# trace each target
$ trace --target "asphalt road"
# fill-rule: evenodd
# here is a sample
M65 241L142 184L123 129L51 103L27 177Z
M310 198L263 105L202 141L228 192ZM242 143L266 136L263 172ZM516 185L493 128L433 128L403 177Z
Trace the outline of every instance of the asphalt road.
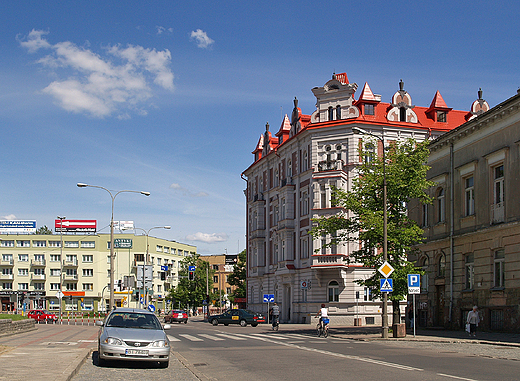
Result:
M85 363L73 380L78 381L97 379L114 380L146 379L163 380L190 380L195 379L214 380L259 379L292 380L338 379L353 380L473 380L477 381L492 380L519 380L520 369L520 348L506 348L508 355L504 359L499 347L478 346L400 341L360 341L335 337L317 338L312 329L287 332L282 325L280 331L272 332L266 324L257 327L223 326L213 326L207 323L191 321L187 324L174 324L167 332L171 340L173 356L169 369L160 369L154 365L122 363L112 364L106 367L97 367L95 352L91 360Z

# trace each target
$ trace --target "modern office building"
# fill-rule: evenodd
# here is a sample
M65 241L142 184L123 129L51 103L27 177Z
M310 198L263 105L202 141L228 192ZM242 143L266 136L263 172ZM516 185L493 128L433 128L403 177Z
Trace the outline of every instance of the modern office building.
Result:
M520 189L520 93L490 109L479 90L479 98L471 105L474 118L431 142L428 177L436 184L429 190L434 204L426 206L410 204L409 213L424 229L426 242L418 247L420 254L413 258L425 271L421 284L422 289L417 306L420 325L462 328L468 312L477 304L482 319L481 328L491 330L520 331L520 205L515 189Z
M432 92L433 99L429 107L415 106L402 81L388 103L383 102L381 95L374 94L366 82L357 96L358 84L349 82L346 73L336 74L321 87L311 89L316 99L316 109L309 115L303 114L295 98L291 119L286 114L277 132L271 133L268 123L253 152L253 162L242 174L247 183L245 194L247 203L248 307L252 309L267 312L267 304L263 302L263 295L272 295L281 308L281 321L310 323L321 303L326 303L335 323L353 325L355 321L364 324L381 324L381 302L372 299L370 291L353 282L372 273L376 269L364 268L358 264L348 262L349 253L358 248L353 243L327 248L322 244L330 242L330 237L312 238L309 234L313 218L330 215L339 211L331 198L331 187L349 190L357 173L356 167L364 160L359 151L363 146L380 156L384 147L402 139L413 138L419 141L436 138L462 124L473 116L470 112L454 110L447 105L439 92ZM358 127L381 138L383 142L353 132L353 127Z
M63 234L63 248L59 234L46 235L32 234L0 234L0 295L2 311L12 311L16 309L43 308L59 311L59 300L57 296L61 288L63 294L62 311L96 311L108 308L109 298L110 234ZM178 264L185 256L196 253L196 247L189 245L145 235L123 234L115 234L114 247L116 255L115 264L115 306L142 306L139 299L146 299L158 309L167 309L165 298L169 289L178 283ZM152 266L153 274L152 287L147 290L137 288L136 277L138 268L144 266L148 250L148 265Z

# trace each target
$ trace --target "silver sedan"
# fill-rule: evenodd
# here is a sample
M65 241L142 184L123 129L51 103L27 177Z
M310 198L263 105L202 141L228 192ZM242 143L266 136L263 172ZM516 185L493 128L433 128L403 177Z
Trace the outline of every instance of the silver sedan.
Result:
M96 323L102 326L98 339L98 357L100 366L105 360L150 361L159 362L160 366L168 368L170 351L170 343L164 329L170 329L169 324L163 327L155 315L147 310L126 308L119 308L114 310L106 317L104 322L100 321Z

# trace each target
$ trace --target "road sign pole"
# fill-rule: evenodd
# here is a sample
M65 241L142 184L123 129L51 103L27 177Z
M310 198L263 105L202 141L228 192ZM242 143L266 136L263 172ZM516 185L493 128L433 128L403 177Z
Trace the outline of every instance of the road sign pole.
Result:
M414 339L416 336L416 317L415 298L415 294L413 294L413 325Z

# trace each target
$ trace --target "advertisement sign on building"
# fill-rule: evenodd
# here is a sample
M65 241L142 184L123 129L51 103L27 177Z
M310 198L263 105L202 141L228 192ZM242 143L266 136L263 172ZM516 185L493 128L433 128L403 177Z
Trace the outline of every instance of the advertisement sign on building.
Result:
M134 228L134 221L114 221L114 229L119 230L133 230Z
M0 233L16 234L17 233L36 233L36 220L0 220Z
M96 220L63 220L55 219L55 232L96 232L97 222Z
M122 238L117 238L115 239L114 240L114 248L127 248L131 249L133 244L133 243L132 239Z

